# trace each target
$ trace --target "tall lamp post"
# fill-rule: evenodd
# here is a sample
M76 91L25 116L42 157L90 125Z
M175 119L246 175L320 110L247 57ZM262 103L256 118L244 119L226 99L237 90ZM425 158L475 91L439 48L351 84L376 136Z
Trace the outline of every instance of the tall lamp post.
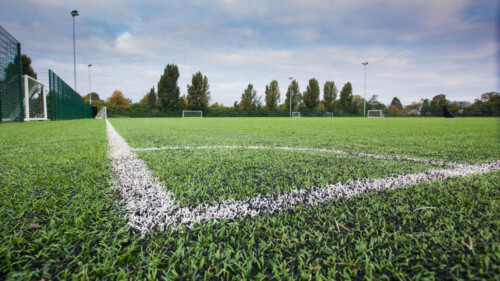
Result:
M73 10L72 12L71 10L71 14L73 18L73 44L74 62L74 83L75 91L77 91L76 73L76 59L75 42L75 17L78 16L79 16L79 14L77 10Z
M91 89L91 82L90 67L93 65L91 64L88 65L89 71L89 92L90 104L90 106L92 102Z
M364 93L364 117L366 117L366 67L368 64L368 62L365 62L361 64L365 66L365 78Z
M292 95L293 87L292 85L289 92L290 98L289 96L290 110L290 117L292 117ZM293 82L292 79L294 78L290 77L289 76L289 80L292 82Z

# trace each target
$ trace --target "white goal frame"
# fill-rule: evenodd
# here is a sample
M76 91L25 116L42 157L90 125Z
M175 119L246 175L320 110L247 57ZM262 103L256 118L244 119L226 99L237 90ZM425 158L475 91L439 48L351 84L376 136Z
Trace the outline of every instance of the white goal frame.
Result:
M302 117L300 112L292 112L292 117L297 117L295 118Z
M183 110L182 113L182 118L203 118L203 111L199 110ZM200 116L186 116L185 113L200 113Z
M324 117L333 117L333 112L325 112L324 115Z
M24 85L24 102L25 116L24 121L48 120L47 107L47 97L45 85L33 78L27 75L23 75ZM37 113L37 114L32 116L30 111L30 107L34 105L31 101L31 98L37 94L42 96L42 111Z
M105 106L103 107L102 107L100 111L96 114L95 119L107 119L107 107Z
M367 118L384 118L383 111L381 110L368 110L367 114ZM372 112L378 112L380 113L379 116L371 116L370 113Z

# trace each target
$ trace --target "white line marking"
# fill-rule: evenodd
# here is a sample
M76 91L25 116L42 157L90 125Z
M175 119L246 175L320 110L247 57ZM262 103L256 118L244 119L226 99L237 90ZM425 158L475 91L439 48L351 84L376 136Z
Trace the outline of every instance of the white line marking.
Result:
M166 150L195 149L271 149L278 150L301 151L321 152L344 155L348 155L362 157L367 157L386 160L407 161L421 163L426 163L434 165L456 167L462 164L454 163L422 159L415 158L403 156L380 155L378 154L365 153L346 151L325 149L309 148L281 147L255 146L173 146L171 147L162 147L140 148L133 148L132 151L143 151Z
M172 193L162 186L160 182L153 178L145 163L134 154L128 145L107 120L106 120L110 147L109 157L112 161L119 184L119 188L129 214L129 226L144 233L155 229L161 231L167 228L182 225L190 227L197 223L207 223L222 219L230 220L242 216L254 217L260 214L270 214L299 205L312 205L344 197L348 198L360 194L404 187L421 183L441 181L448 178L482 174L500 169L500 160L488 163L470 165L460 164L448 169L436 169L414 174L398 175L375 179L358 180L307 189L299 189L278 194L262 195L244 200L226 200L213 205L203 204L190 207L180 207L175 203Z

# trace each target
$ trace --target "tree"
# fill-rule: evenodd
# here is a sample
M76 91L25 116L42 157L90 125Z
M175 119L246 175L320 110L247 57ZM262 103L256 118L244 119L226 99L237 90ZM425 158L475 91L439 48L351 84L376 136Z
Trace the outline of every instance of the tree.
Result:
M23 75L27 75L35 79L37 79L37 75L31 65L32 61L31 58L24 54L23 54L21 58L22 58L22 73Z
M403 106L401 102L398 97L394 97L391 102L390 107L390 108L394 105L399 110L397 111L401 111L403 108Z
M257 108L259 100L258 99L257 95L257 91L253 89L253 85L252 84L248 84L247 89L245 89L241 97L241 101L239 107L243 110L254 110Z
M265 92L265 96L266 106L268 110L273 110L277 108L279 100L280 100L280 92L277 80L273 80L270 84L271 85L266 85Z
M213 108L224 108L224 105L221 103L215 102L211 104L210 107Z
M117 105L125 105L125 106L129 104L129 100L128 99L124 97L123 93L119 90L115 90L110 98L108 98L109 102L114 104Z
M378 95L372 95L372 97L368 100L368 104L367 105L373 109L380 109L381 105L382 105L380 101L378 99Z
M290 107L290 93L292 98L291 104L292 106L292 110L295 111L300 103L302 97L300 93L299 83L295 80L293 80L289 86L286 95L285 105L285 109L289 109Z
M92 92L88 94L83 97L86 101L90 101L90 95L92 99L92 101L93 105L95 101L99 101L101 100L99 94L95 92Z
M352 106L353 97L352 90L352 86L350 82L347 82L343 87L340 94L340 105L344 108L351 108Z
M447 105L449 102L444 94L439 94L435 96L434 96L430 103L430 110L433 115L442 115L443 111L443 106Z
M180 75L178 69L177 65L172 64L168 64L164 70L164 72L160 79L158 83L158 100L159 104L162 109L170 110L179 109L179 101L180 91L177 82Z
M305 106L309 109L313 109L317 107L320 101L319 100L320 90L318 81L314 78L309 79L309 85L308 85L303 97L304 102Z
M150 89L150 91L147 95L147 103L151 109L154 109L156 107L157 99L157 95L155 91L154 86Z
M125 97L121 91L117 90L115 90L110 98L108 98L109 103L113 104L116 108L116 111L119 113L123 113L129 104L129 100L126 98Z
M401 111L400 110L395 104L391 104L389 108L389 111L390 115L396 115L400 114Z
M430 103L428 99L422 99L422 106L420 111L420 115L429 115L431 113L430 108Z
M203 76L201 72L198 72L192 76L191 86L190 84L187 87L188 94L187 95L188 106L190 109L194 109L198 110L207 109L209 106L210 96L208 80L206 76Z
M336 86L335 85L334 81L326 81L324 85L323 92L323 103L326 109L328 110L333 109L334 104L336 97L337 99L338 90Z

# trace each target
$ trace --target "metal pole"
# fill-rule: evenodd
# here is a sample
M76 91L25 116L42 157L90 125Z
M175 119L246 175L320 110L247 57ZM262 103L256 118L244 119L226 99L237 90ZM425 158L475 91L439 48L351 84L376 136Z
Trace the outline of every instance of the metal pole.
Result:
M89 71L89 92L90 104L90 106L92 102L91 89L91 82L90 67L93 65L91 64L88 65Z
M292 83L290 86L291 86L290 89L289 94L290 96L289 95L290 111L290 117L292 117L292 94L293 88ZM289 76L289 80L292 82L290 83L294 82L291 80L294 78L290 77Z
M79 14L77 10L73 10L71 13L71 14L73 18L73 44L74 62L74 83L75 91L77 91L76 73L76 58L75 41L75 16L78 16Z
M365 63L361 63L365 66L365 78L364 93L364 117L366 117L366 69L368 62L363 62Z

